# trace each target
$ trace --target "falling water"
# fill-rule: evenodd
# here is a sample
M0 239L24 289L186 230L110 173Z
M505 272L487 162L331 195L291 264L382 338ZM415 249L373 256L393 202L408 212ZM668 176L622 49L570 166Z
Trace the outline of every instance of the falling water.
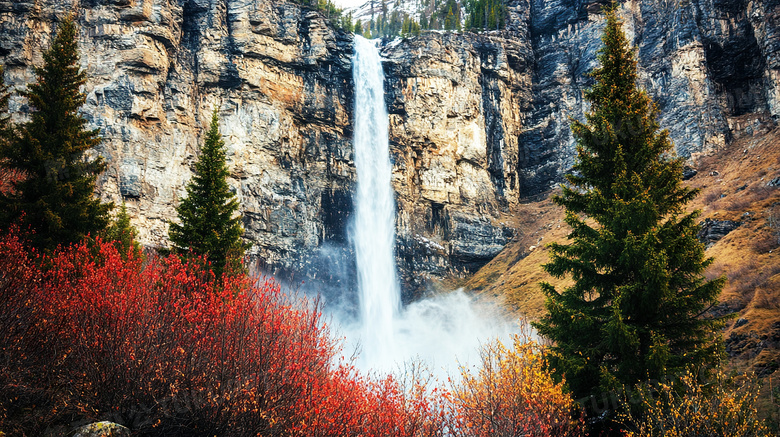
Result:
M356 252L362 333L363 361L370 363L383 363L392 362L394 357L394 321L400 306L400 293L394 257L395 229L395 209L391 179L391 165L389 157L388 130L388 117L384 100L384 76L378 49L370 41L355 35L355 49L353 61L353 76L355 84L355 110L354 133L355 164L357 172L357 194L355 200L356 210L353 237Z
M395 229L395 208L391 179L392 172L388 140L388 118L384 98L384 77L378 49L370 41L355 35L355 51L353 61L353 75L355 86L354 142L357 183L352 239L355 245L360 306L360 319L358 325L347 326L347 338L362 351L356 364L368 371L391 372L411 361L423 363L441 377L457 372L458 364L470 363L482 342L492 338L501 338L508 341L512 329L498 308L480 303L461 291L441 295L415 302L402 309L400 303L400 289L394 257Z

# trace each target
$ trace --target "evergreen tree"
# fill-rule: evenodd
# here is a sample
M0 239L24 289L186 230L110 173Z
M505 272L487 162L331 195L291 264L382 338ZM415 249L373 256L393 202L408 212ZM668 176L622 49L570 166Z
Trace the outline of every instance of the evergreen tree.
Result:
M696 238L698 213L685 213L684 207L698 192L682 186L682 160L671 156L672 145L665 130L659 131L657 108L645 92L637 88L637 68L634 54L623 32L614 7L608 12L602 47L598 57L601 65L591 73L596 83L585 93L592 107L586 117L587 124L573 122L572 129L577 141L578 160L561 193L553 200L566 209L566 222L571 228L568 244L551 244L551 261L543 267L556 278L571 275L575 283L560 292L549 284L541 284L547 296L547 315L534 325L542 335L554 341L548 362L558 375L564 375L576 399L620 386L677 374L689 367L701 368L718 359L720 348L715 333L720 321L701 317L715 303L724 282L723 278L707 282L702 273L712 260L705 257L703 247Z
M102 204L94 195L96 178L106 168L102 158L88 159L84 154L101 142L97 130L85 130L86 120L77 113L87 97L78 90L86 81L85 73L79 69L76 26L72 18L66 18L60 25L51 46L43 55L44 65L34 69L38 81L23 93L32 109L29 122L20 127L19 134L0 148L0 162L25 176L14 184L12 191L0 195L0 225L6 227L21 220L21 226L32 228L31 243L38 248L51 249L58 245L76 242L88 234L96 234L105 229L111 204Z
M466 15L465 24L466 29L477 31L499 30L505 28L508 11L505 0L468 0L464 3Z
M218 115L215 109L200 156L196 162L193 180L187 186L187 197L182 200L177 210L180 224L170 223L169 237L176 252L183 255L190 253L206 256L215 274L219 277L226 267L231 268L237 267L245 247L241 240L243 231L240 218L237 214L239 205L235 195L230 191L227 179L229 174L226 164L226 156L218 125Z
M444 25L444 29L447 30L453 30L455 27L455 17L453 13L453 12L451 5L445 17Z
M339 25L341 29L343 29L348 32L353 32L354 28L353 21L353 16L351 12L349 13L341 16Z
M113 242L124 258L132 251L135 256L141 256L141 249L140 245L136 240L138 232L136 228L132 225L126 208L126 204L123 202L119 211L114 219L107 228L104 234L106 239Z
M10 117L8 113L8 104L10 97L9 88L4 79L4 68L0 65L0 151L4 151L8 147L7 145L11 138L11 128ZM2 166L2 162L0 162L0 170L6 171L6 167ZM0 183L5 183L5 178Z
M7 108L10 95L9 89L4 80L4 69L0 65L0 151L4 151L13 137L13 130ZM20 172L15 169L11 168L4 164L6 161L0 157L0 194L13 192L13 184L20 179Z
M420 24L419 24L413 20L411 20L411 33L416 36L419 36L421 32L421 28Z

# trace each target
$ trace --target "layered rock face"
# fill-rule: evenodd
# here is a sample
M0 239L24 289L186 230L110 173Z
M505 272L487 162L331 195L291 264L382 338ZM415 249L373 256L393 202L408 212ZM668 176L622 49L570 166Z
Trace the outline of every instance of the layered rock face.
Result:
M522 195L517 185L519 140L523 124L520 116L529 110L532 98L531 77L533 58L527 27L529 10L527 2L517 2L512 9L513 25L507 32L488 34L429 33L423 37L390 42L381 51L386 59L386 98L390 116L390 141L395 165L394 180L399 208L398 225L398 256L404 282L419 288L429 277L441 277L453 273L467 273L479 268L500 252L513 235L513 229L503 221L509 206L518 202Z
M712 152L738 136L758 134L774 125L780 102L777 89L779 44L776 23L780 13L778 1L710 0L666 1L644 0L629 0L622 3L619 13L630 41L637 49L641 84L655 100L660 111L660 125L669 130L678 154L695 161L698 156ZM603 23L601 8L607 1L581 0L532 0L530 28L535 59L533 110L527 114L518 160L520 167L519 188L525 195L545 192L559 175L573 164L574 144L568 125L569 116L580 120L587 109L582 97L591 80L584 75L597 65L596 57Z
M324 16L291 3L247 0L149 0L81 1L36 0L0 3L0 48L6 67L6 81L19 88L34 80L30 68L41 63L40 53L48 44L57 19L74 12L80 25L81 67L88 74L87 101L83 111L93 127L100 128L104 141L97 152L106 157L109 167L98 183L103 198L126 202L144 245L165 246L169 221L176 218L175 208L182 196L212 110L218 109L231 172L230 184L240 199L246 233L255 253L271 272L301 270L307 256L328 239L344 239L344 218L350 210L350 193L354 178L351 144L352 91L351 68L351 35L335 32ZM23 114L25 101L17 97L11 103L11 111Z
M88 76L84 114L105 139L98 152L106 157L110 167L100 180L100 193L106 200L125 201L145 245L165 246L169 219L173 220L213 108L218 108L231 171L230 183L240 199L247 239L268 272L348 288L353 284L354 259L348 242L355 174L351 130L353 116L352 35L336 30L320 13L282 0L0 0L0 52L7 82L19 90L34 79L31 67L39 64L59 18L73 12L80 26L81 63ZM603 20L600 2L577 0L511 0L508 30L481 34L428 32L418 37L380 42L384 63L398 219L398 263L408 299L430 279L474 270L495 256L514 235L505 218L513 205L547 191L574 162L574 145L567 118L582 118L586 106L581 95L589 83L584 74L595 66ZM711 0L666 1L630 0L620 7L628 34L638 49L641 79L661 108L661 125L668 128L680 154L692 158L722 146L736 136L753 134L771 125L780 108L777 85L780 42L776 30L780 0L733 1ZM24 119L27 103L16 95L9 106L17 119Z

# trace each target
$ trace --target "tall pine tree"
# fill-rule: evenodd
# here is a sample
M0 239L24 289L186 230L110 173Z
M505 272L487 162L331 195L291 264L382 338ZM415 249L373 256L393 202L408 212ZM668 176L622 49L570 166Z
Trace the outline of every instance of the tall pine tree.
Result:
M242 233L241 218L237 214L239 205L235 195L231 193L226 180L229 174L226 164L226 156L218 125L218 117L216 109L213 114L211 124L198 160L195 165L194 177L187 187L187 196L177 209L180 224L171 223L169 237L176 252L183 255L191 253L207 257L213 271L219 277L228 268L237 267L245 247L241 240Z
M706 280L702 273L712 260L705 257L703 246L697 240L697 213L685 213L684 207L698 192L682 185L682 160L672 156L672 147L667 131L659 131L657 108L645 92L637 88L637 66L633 51L623 33L614 6L607 14L602 48L599 53L600 66L591 73L596 83L585 93L592 107L586 115L587 124L573 122L572 129L577 141L578 160L561 193L553 200L566 209L566 222L571 228L568 244L551 244L551 261L543 267L554 277L572 276L574 284L560 291L545 283L542 287L547 296L547 315L534 325L542 335L554 341L549 363L559 375L564 375L575 397L579 398L643 381L673 375L690 366L697 367L716 361L720 349L715 332L719 322L702 316L715 303L725 279Z
M20 220L23 227L29 227L33 231L30 238L33 245L45 249L79 241L88 234L96 234L104 229L108 223L111 205L102 203L94 195L96 178L106 167L101 157L90 159L84 154L101 142L97 130L85 130L86 120L77 113L87 97L79 89L86 81L86 75L79 67L76 26L72 18L67 18L61 22L50 48L43 55L44 65L34 69L38 82L30 85L24 94L31 108L30 121L20 126L18 134L0 148L0 162L7 167L23 174L23 178L13 184L13 190L0 195L0 224L5 227Z

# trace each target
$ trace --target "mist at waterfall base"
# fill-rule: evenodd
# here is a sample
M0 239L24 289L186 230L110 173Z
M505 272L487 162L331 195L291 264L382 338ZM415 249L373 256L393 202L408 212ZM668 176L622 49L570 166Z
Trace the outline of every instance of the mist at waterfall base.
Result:
M468 365L478 357L480 344L497 337L507 342L516 327L495 305L477 301L462 291L446 293L401 306L399 281L395 263L395 201L391 183L392 169L388 140L388 118L384 97L384 77L379 52L372 42L356 35L353 62L353 76L355 83L354 142L357 185L354 195L354 213L349 230L349 238L354 249L357 299L341 298L326 303L325 310L333 319L331 325L345 341L343 355L347 357L355 355L357 367L364 371L385 373L399 371L412 362L425 367L437 376L444 377L457 375L459 365ZM349 303L357 300L357 308Z
M424 368L442 381L449 377L458 379L459 367L476 364L479 357L479 346L497 337L506 344L510 344L512 334L519 329L496 305L475 301L473 297L460 290L456 290L411 303L401 309L392 321L389 338L380 352L366 344L364 334L366 327L364 321L350 316L348 312L331 309L328 313L333 319L332 327L336 335L344 340L342 356L348 359L355 357L355 365L364 372L385 374L403 372L411 365Z

